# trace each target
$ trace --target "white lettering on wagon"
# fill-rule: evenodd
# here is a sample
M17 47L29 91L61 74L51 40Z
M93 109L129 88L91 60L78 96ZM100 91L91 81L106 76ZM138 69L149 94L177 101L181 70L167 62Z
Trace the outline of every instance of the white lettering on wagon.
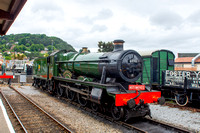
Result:
M184 82L187 77L187 84L188 88L200 88L200 72L198 71L176 71L166 70L165 73L165 78L164 85L171 86L175 86L184 87Z

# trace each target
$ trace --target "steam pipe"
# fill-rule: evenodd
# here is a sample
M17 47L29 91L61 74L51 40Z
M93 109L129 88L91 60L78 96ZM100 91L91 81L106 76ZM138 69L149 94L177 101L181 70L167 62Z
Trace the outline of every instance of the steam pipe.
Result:
M195 60L199 57L200 57L200 52L199 54L195 56L192 60L192 66L193 68L195 64Z

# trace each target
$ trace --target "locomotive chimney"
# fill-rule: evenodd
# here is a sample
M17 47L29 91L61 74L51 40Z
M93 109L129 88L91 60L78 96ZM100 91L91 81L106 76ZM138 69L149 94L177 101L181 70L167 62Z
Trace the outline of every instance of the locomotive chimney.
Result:
M126 41L122 40L115 40L113 41L114 45L114 50L112 51L116 52L114 51L119 51L123 50L123 43Z
M82 47L82 53L87 53L88 49L87 47Z

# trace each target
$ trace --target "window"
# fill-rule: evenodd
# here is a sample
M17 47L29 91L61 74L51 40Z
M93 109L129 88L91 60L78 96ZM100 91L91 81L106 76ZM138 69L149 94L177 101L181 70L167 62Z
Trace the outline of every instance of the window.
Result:
M174 60L172 59L168 59L168 64L169 66L173 66L174 64Z

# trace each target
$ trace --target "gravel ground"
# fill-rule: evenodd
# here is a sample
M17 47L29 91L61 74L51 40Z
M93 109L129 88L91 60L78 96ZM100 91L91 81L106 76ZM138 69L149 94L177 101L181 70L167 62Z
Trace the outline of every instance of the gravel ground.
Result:
M106 133L104 132L115 133L126 132L126 129L119 129L120 127L116 125L109 122L106 123L105 121L100 118L96 118L89 115L67 103L63 103L59 100L53 97L49 97L47 93L42 93L37 89L31 86L22 86L22 88L20 88L21 86L14 85L16 89L17 88L25 94L27 95L51 114L55 114L55 116L65 123L72 129L76 132L99 133ZM170 107L151 104L150 107L153 119L181 127L190 130L194 132L200 132L200 113L198 112L194 112L182 110L175 108ZM7 87L3 87L4 89Z
M174 108L166 106L156 105L151 104L150 107L152 115L152 118L156 120L172 124L183 128L188 129L194 132L200 132L200 114L199 112L195 112L183 110L177 109L179 108Z
M110 122L105 123L105 121L104 120L100 118L92 117L86 113L78 109L72 105L67 103L64 103L57 99L58 98L48 96L48 94L44 93L43 93L37 89L31 86L13 86L17 89L22 92L38 104L48 112L58 119L64 123L73 131L79 133L108 133L121 133L127 130L125 129L120 129L120 126L114 124ZM2 87L5 89L7 89L7 87Z

